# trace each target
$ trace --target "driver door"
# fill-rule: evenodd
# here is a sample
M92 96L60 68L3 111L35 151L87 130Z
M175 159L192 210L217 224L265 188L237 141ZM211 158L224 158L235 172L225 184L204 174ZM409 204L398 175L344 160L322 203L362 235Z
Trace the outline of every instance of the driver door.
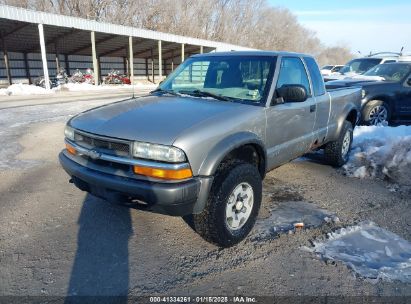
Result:
M312 141L312 135L316 117L316 101L312 96L312 92L306 68L301 58L297 57L282 57L281 60L278 78L276 85L276 89L281 87L282 85L295 84L303 85L307 89L308 99L303 102L289 102L278 104L273 101L270 107L266 109L267 124L266 135L266 139L268 162L268 168L271 169L289 161L302 155L308 151ZM274 99L277 97L275 93Z

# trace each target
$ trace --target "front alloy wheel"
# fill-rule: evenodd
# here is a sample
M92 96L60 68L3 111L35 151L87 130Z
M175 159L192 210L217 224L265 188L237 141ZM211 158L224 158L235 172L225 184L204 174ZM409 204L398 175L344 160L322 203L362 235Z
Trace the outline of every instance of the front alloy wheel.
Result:
M371 108L371 109L369 113L369 120L368 120L370 125L375 125L373 126L382 125L387 125L388 123L388 111L385 105L378 105Z

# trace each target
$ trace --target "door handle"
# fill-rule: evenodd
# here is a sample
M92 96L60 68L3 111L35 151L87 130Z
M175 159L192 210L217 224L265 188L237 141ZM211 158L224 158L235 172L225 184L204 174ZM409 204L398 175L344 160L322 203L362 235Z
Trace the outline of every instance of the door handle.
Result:
M316 110L316 105L314 104L315 105L310 105L310 112L315 112Z

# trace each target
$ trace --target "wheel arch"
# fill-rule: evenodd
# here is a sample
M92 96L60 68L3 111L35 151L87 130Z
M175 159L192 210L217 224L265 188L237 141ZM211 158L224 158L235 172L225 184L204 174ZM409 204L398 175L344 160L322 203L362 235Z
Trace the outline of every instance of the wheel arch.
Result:
M393 108L394 104L393 103L393 99L391 96L383 94L381 95L379 95L381 94L370 97L363 105L362 108L362 112L363 114L366 109L366 108L372 105L372 103L375 103L380 101L384 102L388 105L389 109L391 112L392 113L394 109Z
M219 142L211 149L206 158L201 165L199 171L199 175L206 176L210 176L214 175L221 163L226 160L232 158L238 158L243 161L252 163L256 165L262 178L264 178L266 170L266 150L263 141L253 133L249 132L240 132L229 136Z
M352 124L353 128L354 128L357 123L360 116L360 113L356 107L352 105L348 104L347 105L342 112L343 114L338 118L337 123L337 127L335 133L333 137L334 139L338 138L339 135L343 127L344 121L348 121Z
M345 120L350 122L351 123L353 128L355 127L357 123L359 118L359 114L357 110L355 109L351 109L351 111L349 111L348 115L347 115Z

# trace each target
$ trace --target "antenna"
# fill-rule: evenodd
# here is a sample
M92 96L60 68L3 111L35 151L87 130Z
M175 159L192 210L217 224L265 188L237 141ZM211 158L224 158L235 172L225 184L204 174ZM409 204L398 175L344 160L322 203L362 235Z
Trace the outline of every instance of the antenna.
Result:
M400 56L404 55L403 54L404 46L402 46L400 52Z

